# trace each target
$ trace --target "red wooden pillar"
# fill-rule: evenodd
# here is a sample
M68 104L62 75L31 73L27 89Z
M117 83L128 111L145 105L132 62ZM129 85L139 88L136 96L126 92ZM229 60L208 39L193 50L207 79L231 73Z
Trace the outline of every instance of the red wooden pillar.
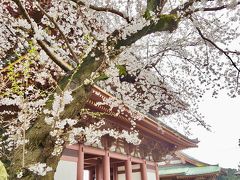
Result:
M143 161L145 162L140 164L141 174L141 180L147 180L147 168L146 161Z
M91 169L90 171L89 169L89 180L93 180L94 170L95 169Z
M127 161L125 161L125 172L126 180L132 180L132 165L131 160L128 156Z
M119 166L115 165L113 167L113 180L118 180L118 167Z
M159 172L158 165L159 164L155 163L155 168L156 180L159 180Z
M103 179L106 180L110 180L110 160L109 151L107 150L106 149L105 154L103 158Z
M98 159L96 169L96 180L103 180L103 169L102 160L100 159Z
M83 144L79 144L78 160L77 163L77 180L84 180L84 157Z

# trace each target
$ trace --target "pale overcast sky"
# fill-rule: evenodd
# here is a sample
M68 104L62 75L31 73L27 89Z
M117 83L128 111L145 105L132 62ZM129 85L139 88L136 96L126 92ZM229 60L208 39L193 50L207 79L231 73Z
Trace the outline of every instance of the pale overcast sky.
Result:
M222 95L215 99L210 96L206 95L202 103L200 103L200 108L199 110L205 117L206 122L212 126L212 132L208 132L201 128L197 127L193 128L194 137L196 137L200 140L199 147L194 149L187 150L183 151L197 159L198 159L207 163L214 164L218 164L224 168L237 168L240 161L240 148L238 145L238 139L240 139L240 97L236 98L231 98L226 95Z

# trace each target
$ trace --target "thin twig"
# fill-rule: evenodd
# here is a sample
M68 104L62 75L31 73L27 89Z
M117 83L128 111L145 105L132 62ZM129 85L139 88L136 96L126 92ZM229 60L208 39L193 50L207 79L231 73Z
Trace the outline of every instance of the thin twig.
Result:
M5 26L8 30L13 36L17 37L15 33L5 24ZM16 38L17 42L20 42L26 51L29 50L27 48L22 41L19 41L19 38Z
M43 41L38 40L37 43L38 41L38 43L41 47L52 60L53 61L63 70L66 72L72 71L73 69L74 68L65 61L58 56L52 51L51 52L51 48Z
M238 55L240 55L240 52L238 51L233 51L229 50L225 52Z
M31 26L31 28L34 32L34 26L28 13L24 7L20 0L13 0L17 5L20 11L20 13L21 11L23 15Z

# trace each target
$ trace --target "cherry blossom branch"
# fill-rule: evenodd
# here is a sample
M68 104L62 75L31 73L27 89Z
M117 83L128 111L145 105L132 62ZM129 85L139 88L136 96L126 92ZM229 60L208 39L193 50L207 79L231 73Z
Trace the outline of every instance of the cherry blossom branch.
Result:
M195 12L202 11L208 12L209 11L217 11L222 10L228 8L228 5L216 6L217 7L205 8L197 8L193 10L188 9L196 2L198 2L201 0L190 0L183 5L179 6L171 11L171 14L174 14L181 11L184 11L188 10L185 15L186 16L187 16ZM237 2L236 5L240 5L240 2ZM207 1L211 1L213 0L209 0Z
M20 0L12 0L15 2L22 13L23 15L31 26L33 30L33 26L34 27L30 17L28 13L24 7Z
M228 54L228 53L217 45L211 40L204 36L200 29L201 28L196 27L197 30L199 34L203 40L209 42L211 44L217 49L225 55L230 61L233 66L237 71L237 77L236 81L237 79L236 85L237 83L236 89L237 91L239 84L239 79L240 67L239 69L237 65L233 60Z
M71 47L68 41L68 40L59 26L56 22L43 8L35 1L36 2L36 6L40 9L43 14L48 17L48 18L54 25L58 30L59 31L67 46L69 50L72 55L73 59L76 63L79 63L78 59L75 53Z
M27 55L28 54L25 54L23 55L19 58L10 64L13 65L14 65L22 61ZM9 65L0 70L0 74L1 73L5 71L9 68Z
M192 115L194 118L195 119L191 119L192 122L196 122L200 124L202 126L206 128L206 130L210 131L211 133L211 126L204 121L198 117L197 116L196 114L189 110L188 109L188 113Z
M59 57L52 51L51 50L51 49L45 42L41 40L37 40L37 42L50 58L62 69L66 72L68 72L72 70L73 68L66 62ZM22 4L20 0L12 0L15 2L22 13L22 14L26 19L31 26L32 32L35 33L34 26L30 17L28 13Z
M123 18L124 19L129 23L131 22L130 18L123 13L115 9L108 7L100 7L92 5L88 5L84 2L80 0L71 0L74 2L79 5L88 7L93 10L101 12L109 12L113 14L117 15Z
M199 34L203 40L209 42L211 44L217 49L221 52L228 58L235 69L239 72L240 72L240 70L237 65L233 60L228 54L226 51L221 48L215 43L211 40L204 36L199 27L196 27L197 30Z
M184 4L177 7L170 12L170 14L176 14L181 11L185 11L186 10L194 4L196 2L201 0L189 0L189 1L184 3Z
M201 11L216 11L220 10L225 9L229 6L228 5L225 5L216 7L208 8L202 8L204 9L199 8L194 10L194 12ZM240 5L240 2L237 2L236 5Z
M117 49L124 46L129 46L136 42L138 40L147 35L158 32L167 31L171 32L178 28L178 20L176 16L174 15L160 15L157 21L150 21L150 23L148 23L144 24L142 28L136 32L126 34L126 33L123 31L126 31L126 29L132 27L130 26L126 28L121 31L118 31L118 30L112 33L113 38L122 34L122 38L119 38L115 47ZM127 35L126 36L125 38L125 34Z
M73 69L74 68L70 65L56 54L52 51L51 52L51 48L43 41L37 40L38 43L41 47L52 60L53 61L63 70L66 72L72 71Z
M15 33L8 27L9 26L5 24L5 26L10 33L14 36L17 37ZM27 51L27 48L23 42L17 38L17 42L21 43L25 50Z
M238 55L240 55L240 52L238 51L233 51L229 50L225 52Z
M236 90L237 91L239 87L239 82L240 72L238 70L237 74L237 78L235 79L237 79L237 83Z

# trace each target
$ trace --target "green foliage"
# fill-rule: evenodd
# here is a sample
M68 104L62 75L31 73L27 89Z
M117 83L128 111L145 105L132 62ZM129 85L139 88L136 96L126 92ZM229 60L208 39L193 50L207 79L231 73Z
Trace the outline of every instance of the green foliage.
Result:
M173 21L171 20L177 21L178 20L178 16L175 14L162 14L159 16L160 20L165 21Z
M15 53L16 54L18 58L15 62L21 63L22 60L23 70L22 72L18 71L15 69L15 65L14 63L10 63L8 66L8 70L7 74L8 78L11 83L11 93L16 94L20 96L23 96L24 94L23 90L21 89L22 85L28 82L27 80L30 76L30 67L33 62L32 57L33 56L35 56L37 52L37 49L32 42L31 40L29 43L29 49L26 54L22 55ZM2 95L9 95L9 92L6 92L6 93ZM23 80L19 80L22 78L23 78Z
M29 49L28 53L33 54L35 54L37 52L37 48L35 46L32 41L29 41L29 45L30 51Z
M152 17L153 12L149 10L146 10L143 16L146 20L148 20L152 19L153 15Z
M91 116L92 118L97 119L102 119L105 114L106 116L106 113L100 112L95 112L89 109L87 109L83 108L82 110L81 108L81 113L80 113L82 116L85 115Z
M239 176L233 175L238 171L235 169L229 169L231 168L227 169L224 170L226 174L221 175L216 179L219 180L239 180L240 178Z
M119 71L119 76L126 76L127 75L127 71L125 66L123 65L116 65L116 66Z
M21 87L20 83L21 84L19 80L18 81L18 76L19 78L20 74L15 72L15 69L13 64L11 64L8 66L8 70L9 70L7 74L8 77L10 82L11 82L11 89L13 93L19 95L23 95L23 93L20 88Z
M147 8L146 12L149 11L154 11L152 12L156 11L160 3L160 0L147 0Z
M105 73L100 73L100 75L96 78L93 80L97 82L98 81L103 81L109 78Z
M7 180L8 179L8 175L4 166L2 162L0 160L0 180Z
M90 34L89 32L87 35L86 33L83 37L84 40L90 44L92 43L93 39L93 38Z
M178 24L178 16L174 14L163 14L161 15L160 15L159 19L160 19L156 25L156 28L160 30L161 29L169 29L171 32L171 28L172 30L176 29L176 28Z

